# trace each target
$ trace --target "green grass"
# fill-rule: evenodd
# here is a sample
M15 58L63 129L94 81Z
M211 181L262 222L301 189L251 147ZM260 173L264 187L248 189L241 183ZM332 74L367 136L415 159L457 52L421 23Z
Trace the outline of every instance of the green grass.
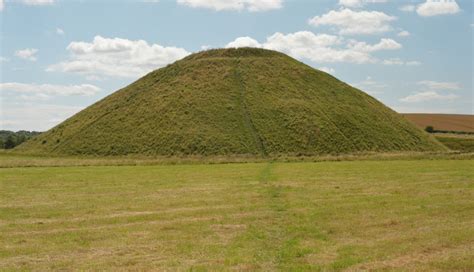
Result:
M159 165L182 164L211 164L234 163L279 162L312 162L335 161L360 161L364 160L375 161L400 160L470 160L474 159L474 153L453 151L449 152L409 152L387 153L376 153L372 152L355 154L315 156L278 156L272 157L250 156L198 156L148 156L138 155L101 157L95 156L66 156L34 155L0 150L0 168L25 167L53 167L76 166L119 166L142 165Z
M441 134L436 134L436 139L450 149L455 151L468 152L474 152L474 135L451 134L440 133Z
M73 155L94 155L107 156L136 154L154 156L176 156L187 155L216 156L240 155L255 156L349 154L365 152L435 151L446 150L436 140L375 99L324 72L316 70L281 53L260 49L241 48L237 49L211 50L191 55L164 68L152 72L128 86L99 101L52 129L19 146L17 150L27 153Z
M301 163L260 163L200 165L110 166L0 168L0 270L198 270L280 270L284 271L395 270L425 271L442 270L474 271L474 160L402 160L397 161L360 161Z

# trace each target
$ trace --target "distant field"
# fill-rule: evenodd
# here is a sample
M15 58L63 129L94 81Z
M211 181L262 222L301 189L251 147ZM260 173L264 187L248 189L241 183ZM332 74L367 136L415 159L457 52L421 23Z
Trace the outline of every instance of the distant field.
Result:
M424 129L428 126L433 126L435 130L455 131L474 132L474 115L468 115L446 114L407 114L402 114L404 117L416 124L419 128Z
M450 149L454 151L469 152L474 152L474 135L470 134L463 134L441 133L437 133L433 135L435 135L436 139Z
M0 270L215 270L278 270L287 271L392 270L428 271L439 270L474 271L474 160L401 160L396 161L362 161L299 163L259 163L200 165L106 166L0 168Z

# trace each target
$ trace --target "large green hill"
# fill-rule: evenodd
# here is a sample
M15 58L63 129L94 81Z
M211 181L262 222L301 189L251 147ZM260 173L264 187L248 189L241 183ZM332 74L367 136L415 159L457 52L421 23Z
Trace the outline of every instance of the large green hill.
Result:
M371 151L427 151L444 150L443 146L431 137L373 98L326 73L312 68L281 53L260 49L242 48L238 49L216 49L193 54L164 68L152 72L128 86L99 101L50 130L21 145L17 149L28 153L107 155L142 154L151 155L228 155L240 154L261 155L297 155L338 154Z

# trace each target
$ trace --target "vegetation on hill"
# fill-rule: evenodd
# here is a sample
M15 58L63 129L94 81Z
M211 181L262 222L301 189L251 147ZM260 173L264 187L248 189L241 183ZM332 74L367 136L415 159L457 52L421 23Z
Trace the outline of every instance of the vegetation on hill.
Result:
M0 130L0 149L11 149L31 138L39 134L40 134L40 132L32 131L27 131L21 130L16 132L12 131L4 130Z
M244 154L261 156L342 154L372 151L376 152L407 151L437 151L446 149L439 142L373 98L326 73L312 68L281 53L261 49L242 48L238 49L217 49L197 53L151 73L89 107L52 129L18 147L21 152L79 155L116 155L133 154L158 155L217 155Z

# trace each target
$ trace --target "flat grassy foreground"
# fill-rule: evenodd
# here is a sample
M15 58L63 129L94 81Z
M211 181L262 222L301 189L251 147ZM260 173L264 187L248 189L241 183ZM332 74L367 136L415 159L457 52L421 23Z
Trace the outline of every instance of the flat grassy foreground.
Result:
M297 270L442 270L474 271L474 164L473 160L401 160L397 161L360 161L301 163L262 163L195 165L115 166L0 168L0 270L18 269L37 270L55 269L100 270L149 270Z

